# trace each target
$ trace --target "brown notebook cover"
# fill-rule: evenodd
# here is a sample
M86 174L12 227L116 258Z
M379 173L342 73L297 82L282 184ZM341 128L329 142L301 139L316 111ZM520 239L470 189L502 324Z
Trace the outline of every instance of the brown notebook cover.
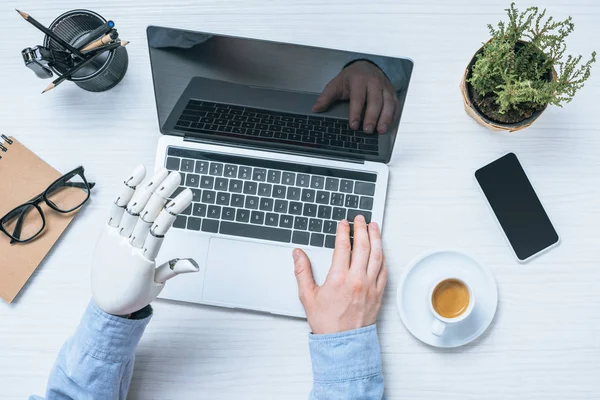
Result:
M62 214L51 209L42 201L39 205L43 211L46 221L46 226L43 232L34 240L28 243L16 243L11 245L9 237L0 231L0 297L7 302L11 303L71 221L76 213ZM54 181L63 175L57 171L12 137L7 140L0 138L0 167L0 218L16 207L28 201L41 193Z

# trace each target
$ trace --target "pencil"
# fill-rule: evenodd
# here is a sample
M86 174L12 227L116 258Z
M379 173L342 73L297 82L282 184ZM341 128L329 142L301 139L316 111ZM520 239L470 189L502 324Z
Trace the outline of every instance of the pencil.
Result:
M87 56L91 53L98 51L111 50L115 48L117 48L121 46L125 46L130 42L126 41L122 41L120 42L116 42L110 43L101 47L98 47L94 49L83 51L83 54Z
M42 92L42 94L53 89L60 84L66 80L69 79L76 73L85 66L93 61L99 56L107 51L112 50L121 46L125 47L130 42L126 41L114 43L108 46L103 50L98 52L87 59L66 72L56 79L45 88Z
M53 32L40 23L28 14L17 9L15 9L25 20L37 28L45 34L54 40L60 45L74 54L82 58L84 58L83 54L77 49L72 46L57 35Z
M101 38L90 43L81 49L82 52L89 51L109 43L118 37L118 32L114 31L108 34L107 34Z
M92 41L108 33L113 29L115 25L113 21L109 20L104 23L95 29L91 31L87 34L86 43L82 46L80 46L80 48L88 44Z

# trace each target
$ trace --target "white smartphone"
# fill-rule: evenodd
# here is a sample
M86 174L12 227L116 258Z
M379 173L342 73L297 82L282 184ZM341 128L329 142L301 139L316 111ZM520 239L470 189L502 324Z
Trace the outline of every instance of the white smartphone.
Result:
M475 177L499 223L518 260L524 262L558 244L560 240L559 236L535 191L516 155L513 153L509 153L474 172Z

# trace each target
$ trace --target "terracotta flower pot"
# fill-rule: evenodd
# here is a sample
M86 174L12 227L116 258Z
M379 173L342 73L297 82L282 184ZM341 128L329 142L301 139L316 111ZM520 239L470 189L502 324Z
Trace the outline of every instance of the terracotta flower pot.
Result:
M473 101L472 95L473 89L471 85L467 80L470 79L472 72L472 68L477 60L477 55L483 51L483 45L473 56L464 73L460 86L466 112L480 124L494 131L505 131L514 132L528 127L535 122L546 109L547 105L541 109L533 112L531 116L519 122L513 123L506 123L494 120L484 114ZM556 72L553 71L547 75L549 80L556 80Z

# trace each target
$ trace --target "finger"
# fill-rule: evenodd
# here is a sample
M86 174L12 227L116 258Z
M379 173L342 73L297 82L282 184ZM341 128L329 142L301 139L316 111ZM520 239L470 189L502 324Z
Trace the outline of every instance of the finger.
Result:
M362 113L364 108L367 91L366 85L356 80L350 87L350 93L349 116L350 128L354 130L358 130L360 126L360 122Z
M368 226L368 233L370 241L371 246L367 270L367 275L372 281L376 281L377 278L382 268L383 264L383 250L380 231L378 226L375 222L371 222Z
M368 231L364 216L359 215L354 218L354 239L351 266L351 271L361 275L366 275L370 252L370 244Z
M386 264L385 259L385 257L380 271L378 277L377 275L376 288L379 293L383 293L384 290L388 280L388 270Z
M294 272L297 280L298 288L298 294L302 304L305 308L314 300L315 291L318 287L315 282L309 258L301 249L294 249L293 253L294 267Z
M373 133L383 106L383 93L381 87L377 85L369 85L367 88L367 103L363 125L363 131L369 134Z
M136 188L143 180L146 174L145 166L139 164L124 181L121 192L113 204L111 208L108 224L115 228L119 226L124 210L134 193Z
M152 194L148 202L140 214L139 219L131 235L130 242L134 247L138 248L142 247L152 224L158 216L160 212L166 204L168 199L181 183L181 175L176 171L172 171L160 184L156 190Z
M339 86L343 84L342 80L338 77L336 77L327 84L321 94L318 98L312 109L315 112L321 112L326 111L333 102L339 99L342 90Z
M137 222L139 216L154 191L167 176L169 172L164 168L159 168L149 180L137 188L136 189L132 198L128 203L124 214L119 225L119 234L124 237L130 237Z
M165 206L150 229L143 246L143 254L147 260L153 261L158 253L165 235L171 227L177 216L191 204L193 197L191 190L187 188Z
M342 220L338 225L336 234L336 238L333 256L332 259L332 265L329 273L344 272L348 272L350 265L351 250L350 235L350 227L347 220Z
M387 91L383 91L383 107L378 121L377 128L378 133L382 134L387 132L392 122L393 117L395 112L396 104L394 96Z
M199 266L194 260L185 258L187 259L174 259L167 262L161 265L155 269L154 280L157 283L163 283L179 274L186 273L195 272L199 272Z

